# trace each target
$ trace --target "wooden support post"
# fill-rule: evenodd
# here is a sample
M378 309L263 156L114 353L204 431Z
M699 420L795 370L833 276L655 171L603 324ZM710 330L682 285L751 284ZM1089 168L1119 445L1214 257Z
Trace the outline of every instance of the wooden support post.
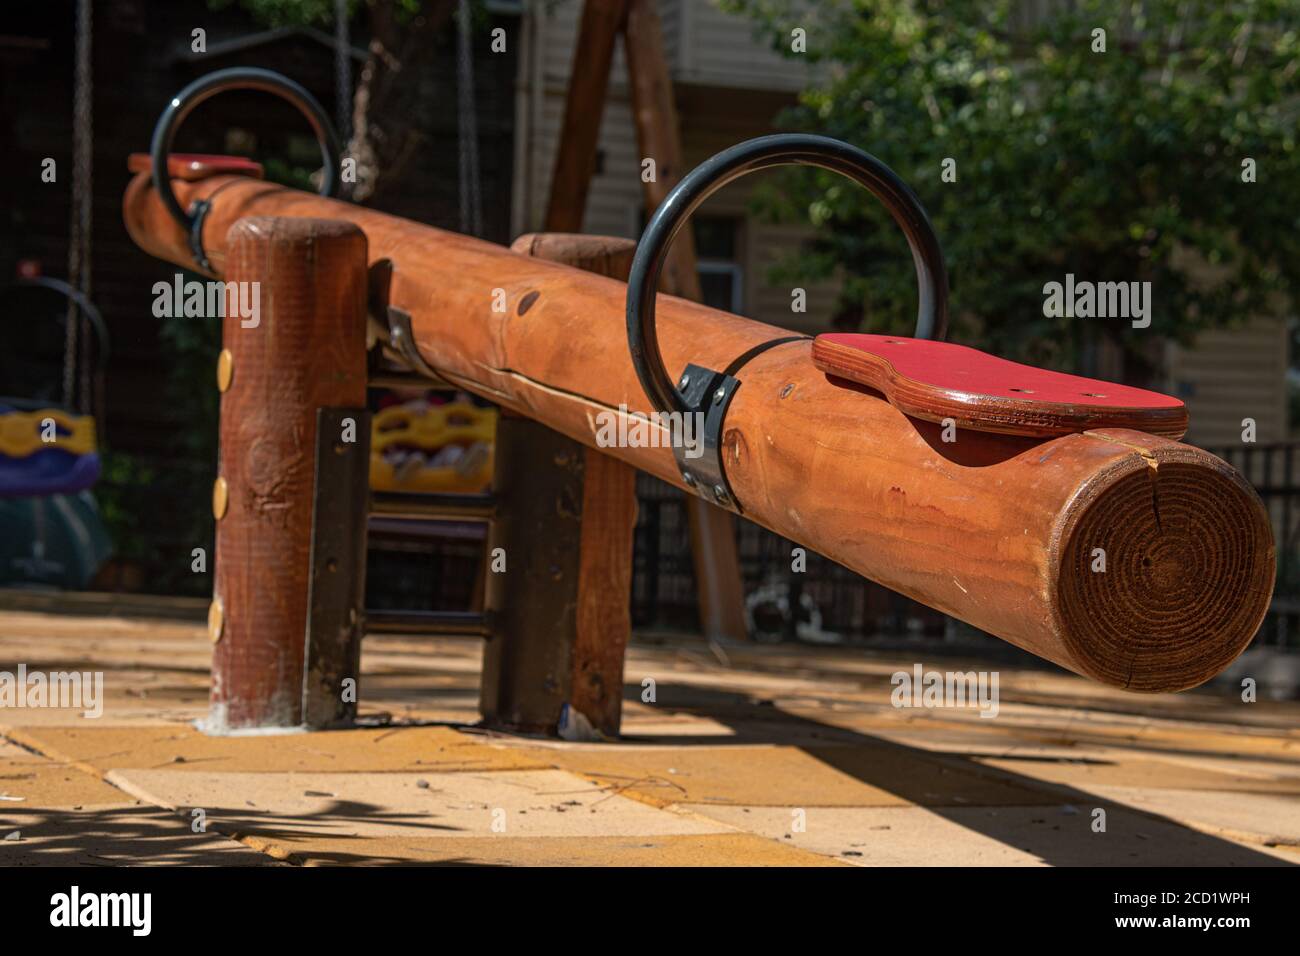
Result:
M634 537L637 509L635 468L594 449L586 448L585 459L577 628L570 669L571 679L570 708L575 715L580 714L590 726L605 736L617 736L620 726L625 654L631 628L629 604L632 584Z
M214 649L208 732L299 726L303 722L304 645L307 626L317 412L322 407L364 407L366 383L364 328L367 280L367 240L361 229L347 222L300 218L253 218L236 221L226 237L227 306L218 379L221 388L220 461L213 502L217 523L214 593L209 620Z
M481 682L480 710L489 726L515 731L555 734L569 691L569 668L576 629L584 458L581 445L537 422L504 412L498 420L495 442L493 490L499 511L489 530L485 605L493 633L485 644Z
M304 679L302 707L304 725L312 729L350 726L355 720L359 695L361 640L363 636L368 521L369 513L370 412L366 407L318 409L317 421Z
M625 29L625 49L632 94L634 118L641 156L655 160L655 175L643 188L647 214L652 214L682 176L684 162L671 77L668 68L659 17L653 0L630 0ZM700 626L706 638L746 638L743 585L736 543L735 517L694 495L686 496L696 574L699 590ZM697 301L702 301L693 236L688 228L675 237L665 262L661 290Z
M488 593L497 633L485 650L483 705L486 719L521 729L556 731L563 705L569 704L568 720L576 735L616 736L620 728L624 656L630 633L629 607L636 514L635 469L595 449L571 442L537 424L510 418L498 437L496 492L502 517L495 523L490 547L506 549L507 573L490 574ZM636 245L630 240L565 234L522 235L511 250L625 280ZM531 607L534 582L544 591L545 607ZM580 520L575 543L572 520ZM519 563L521 550L533 552ZM542 472L549 473L547 481L536 481Z

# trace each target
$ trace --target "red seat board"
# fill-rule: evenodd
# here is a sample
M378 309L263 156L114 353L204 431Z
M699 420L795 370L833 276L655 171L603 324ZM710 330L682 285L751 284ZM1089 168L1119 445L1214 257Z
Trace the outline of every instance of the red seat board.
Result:
M954 420L960 427L1011 434L1048 436L1106 427L1134 429L1172 438L1182 437L1187 427L1187 407L1176 398L1147 390L1018 364L960 344L884 335L836 333L817 336L813 345L813 361L820 370L876 389L904 413L929 421Z
M262 165L244 157L210 154L189 154L175 153L168 156L168 171L171 178L194 181L221 174L241 174L262 180L264 171ZM132 153L128 159L128 170L133 173L151 171L153 158L147 153Z

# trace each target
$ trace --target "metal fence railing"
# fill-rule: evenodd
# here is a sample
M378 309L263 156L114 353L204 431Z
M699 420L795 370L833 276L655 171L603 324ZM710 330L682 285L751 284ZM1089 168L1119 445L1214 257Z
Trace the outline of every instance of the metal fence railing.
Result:
M847 639L861 639L880 634L943 637L947 620L942 614L872 582L815 552L807 551L805 572L792 573L792 552L799 545L741 518L737 523L737 547L751 624L761 638L838 636ZM638 474L638 507L631 614L634 627L691 630L698 628L697 590L685 493L647 474Z
M942 639L953 632L942 614L869 581L815 552L807 552L805 574L791 573L791 554L797 544L741 518L737 523L737 545L753 626L768 638L831 634L853 641L882 637ZM645 473L637 475L638 512L630 615L638 629L698 630L697 591L685 494ZM388 541L381 532L374 537L369 564L369 587L373 604L399 608L464 609L482 588L483 533L480 527L426 541ZM1278 576L1273 605L1257 640L1264 645L1300 650L1300 442L1209 448L1238 469L1260 494L1272 519L1278 552ZM139 523L142 567L173 565L185 572L182 580L164 582L176 594L188 583L195 594L209 586L201 575L189 574L188 556L194 541L210 540L210 522L197 531L182 527L181 515L163 514L157 504L145 509L133 484L111 501L117 509L159 518ZM175 500L195 500L210 479L210 465L183 476L196 490ZM110 474L100 491L115 489L116 481Z
M1256 642L1290 649L1300 649L1300 517L1300 441L1263 444L1244 444L1206 449L1234 466L1256 490L1262 499L1271 519L1277 551L1278 569L1274 597L1268 616Z
M792 636L795 626L810 626L815 615L822 629L852 640L881 636L941 637L945 634L945 616L878 585L813 552L808 552L806 574L789 573L793 542L741 518L737 541L743 577L755 627L771 636ZM684 492L642 473L637 486L640 509L636 533L632 618L635 626L690 630L699 626L689 524ZM1278 574L1274 600L1256 642L1269 646L1300 650L1300 441L1207 449L1235 466L1261 495L1273 524L1278 557ZM780 615L773 614L771 604L783 600L785 607ZM803 608L793 615L788 608Z

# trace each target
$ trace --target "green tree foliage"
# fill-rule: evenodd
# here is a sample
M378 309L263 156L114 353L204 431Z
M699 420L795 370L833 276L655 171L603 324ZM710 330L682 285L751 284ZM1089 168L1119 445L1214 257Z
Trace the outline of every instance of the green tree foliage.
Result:
M934 221L950 267L955 338L1004 353L1068 368L1091 335L1111 336L1124 347L1130 378L1146 379L1160 338L1189 342L1197 331L1294 306L1300 277L1300 157L1296 133L1300 102L1300 7L1291 0L1146 0L1134 4L1079 0L1030 24L1008 0L827 0L801 12L774 0L728 0L728 8L751 16L778 49L791 56L791 30L804 27L814 79L783 124L848 140L881 158L914 187ZM864 309L864 326L904 332L915 317L912 261L900 233L868 193L834 174L798 171L764 194L766 210L776 216L811 216L820 233L782 278L844 274L844 305ZM1045 318L1043 285L1067 274L1095 281L1151 281L1153 296L1152 326L1142 331L1121 320ZM941 179L946 158L955 160L956 182ZM1243 182L1243 162L1254 160L1256 182ZM1105 52L1098 52L1098 30L1105 30Z
M327 27L334 23L336 6L334 0L209 0L209 5L215 10L237 5L248 11L257 20L268 27L299 26ZM410 13L417 12L420 0L396 0L396 5ZM355 15L363 0L348 0L349 15Z

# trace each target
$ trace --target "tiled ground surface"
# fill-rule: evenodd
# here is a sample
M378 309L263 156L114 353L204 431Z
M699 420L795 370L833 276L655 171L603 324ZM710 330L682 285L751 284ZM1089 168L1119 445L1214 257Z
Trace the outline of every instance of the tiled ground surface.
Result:
M100 720L57 709L0 708L0 865L170 863L249 865L353 864L688 865L1285 865L1300 861L1300 704L1244 703L1210 693L1136 697L1053 672L1001 668L1001 711L994 720L961 710L897 710L889 705L891 673L911 669L917 655L783 647L731 647L712 653L698 641L638 641L629 653L624 740L609 744L579 744L505 736L475 729L479 648L474 644L374 637L364 647L363 728L342 732L213 738L192 728L206 708L209 645L202 624L139 618L79 617L0 611L0 670L103 670L107 700ZM990 665L920 658L930 668L956 671ZM655 679L656 702L639 699L645 677ZM1093 832L1098 809L1106 811L1106 832Z

